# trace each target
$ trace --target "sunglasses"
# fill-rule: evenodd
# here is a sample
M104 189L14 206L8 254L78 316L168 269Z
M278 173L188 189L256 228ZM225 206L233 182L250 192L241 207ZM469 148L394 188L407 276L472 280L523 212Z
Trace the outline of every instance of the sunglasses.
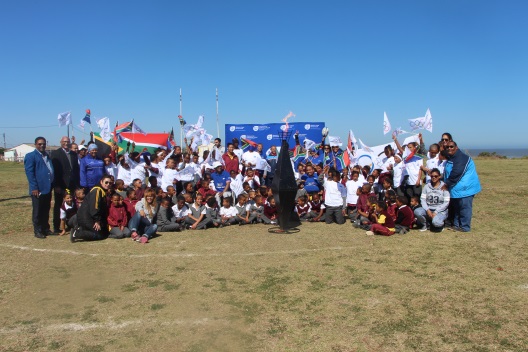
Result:
M112 182L110 181L106 181L102 183L106 185L112 184Z
M446 138L442 138L442 141L448 141L450 140Z
M438 178L441 176L439 175L431 175L431 178Z
M449 149L453 149L457 147L456 146L452 145L446 147Z

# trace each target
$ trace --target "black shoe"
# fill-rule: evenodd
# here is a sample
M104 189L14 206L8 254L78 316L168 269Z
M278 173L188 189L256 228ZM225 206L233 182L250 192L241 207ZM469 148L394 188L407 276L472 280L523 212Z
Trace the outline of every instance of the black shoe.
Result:
M47 236L42 233L38 232L37 234L36 232L34 236L37 238L41 239L45 239L46 237Z
M49 229L48 229L44 231L43 230L43 234L46 236L52 236L56 234Z

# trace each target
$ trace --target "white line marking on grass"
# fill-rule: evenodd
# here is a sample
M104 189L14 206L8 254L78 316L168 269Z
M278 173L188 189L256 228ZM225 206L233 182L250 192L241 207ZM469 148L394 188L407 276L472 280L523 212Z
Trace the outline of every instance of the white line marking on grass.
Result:
M130 326L144 326L145 322L151 325L155 324L164 326L171 325L203 325L209 322L209 318L203 318L194 320L188 319L181 319L169 321L162 321L150 320L146 321L140 320L134 320L119 322L110 321L103 323L72 323L54 324L43 326L28 325L23 327L18 327L10 329L0 329L0 334L10 334L27 333L28 327L33 329L36 327L38 331L45 332L70 331L74 331L79 332L97 329L114 329L114 330L126 328Z
M71 250L45 249L46 248L35 248L23 246L4 244L0 244L1 247L21 250L60 254L77 255L82 255L94 257L115 257L138 258L163 257L188 258L197 257L213 257L236 256L249 256L272 255L295 254L320 252L323 251L338 251L356 248L357 247L343 247L339 246L335 247L329 247L309 249L298 249L275 251L264 251L241 253L177 253L155 254L131 254L109 253L88 253Z

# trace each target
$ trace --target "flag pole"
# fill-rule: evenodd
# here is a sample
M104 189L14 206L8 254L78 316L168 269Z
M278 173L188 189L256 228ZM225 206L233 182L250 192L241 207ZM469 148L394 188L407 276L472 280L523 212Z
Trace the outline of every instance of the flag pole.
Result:
M183 144L183 127L180 121L180 148ZM182 113L182 90L180 87L180 107L179 116L183 116Z
M219 125L219 112L218 105L219 107L218 96L218 88L216 88L216 114L217 132L217 138L220 138Z

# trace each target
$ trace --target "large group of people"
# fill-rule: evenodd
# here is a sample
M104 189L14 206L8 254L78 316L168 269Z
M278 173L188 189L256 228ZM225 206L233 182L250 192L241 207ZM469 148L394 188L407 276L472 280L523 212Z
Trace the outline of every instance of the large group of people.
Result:
M213 146L199 154L189 146L175 146L170 150L160 148L152 152L135 150L135 145L130 143L124 151L113 143L110 154L100 155L97 144L91 141L86 145L72 143L68 137L60 138L61 147L50 154L46 151L46 138L36 137L34 151L26 155L24 162L33 209L32 216L35 238L44 238L51 234L64 235L69 231L71 242L129 238L140 243L147 243L157 233L257 224L278 224L277 196L271 189L280 148L275 145L265 151L261 144L250 145L244 152L235 138L223 148L220 138L215 139ZM295 212L301 221L344 224L349 220L355 228L363 229L367 235L382 235L405 234L411 230L440 232L447 228L455 231L470 232L473 198L481 189L473 159L461 151L449 133L444 133L438 143L431 144L427 150L420 133L419 141L401 145L395 135L394 144L385 146L382 165L378 167L345 164L341 146L333 141L326 145L325 136L319 144L307 146L300 143L297 132L291 160L297 185ZM54 198L52 229L48 223L52 194Z

